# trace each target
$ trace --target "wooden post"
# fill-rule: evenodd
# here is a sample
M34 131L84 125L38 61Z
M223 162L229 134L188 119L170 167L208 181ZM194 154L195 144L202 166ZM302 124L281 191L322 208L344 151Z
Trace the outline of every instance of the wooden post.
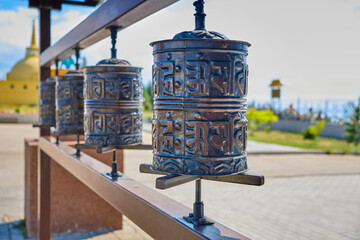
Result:
M51 240L51 190L50 157L43 152L39 150L38 164L39 174L38 172L39 182L38 180L39 188L39 203L38 207L39 211L39 239L44 240ZM51 26L50 9L45 9L39 8L40 44L40 53L41 53L50 46ZM40 67L39 72L39 86L41 81L45 81L47 77L50 77L50 67ZM50 127L40 127L40 136L50 135Z
M50 157L45 153L39 149L39 153L38 160L39 158L38 167L39 171L38 175L39 179L38 184L39 182L39 194L38 199L39 207L38 205L39 213L39 233L38 235L40 240L51 240L51 166Z
M51 26L50 9L45 9L41 8L39 9L39 13L40 45L40 53L41 53L47 49L50 45L51 41ZM41 66L39 70L39 87L41 82L46 80L46 78L50 77L50 67L48 66ZM41 127L40 130L40 136L49 136L50 134L50 128L48 127Z

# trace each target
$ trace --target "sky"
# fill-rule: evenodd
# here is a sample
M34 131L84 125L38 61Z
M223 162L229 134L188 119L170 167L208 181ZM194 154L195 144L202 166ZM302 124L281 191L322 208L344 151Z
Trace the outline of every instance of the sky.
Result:
M223 33L230 39L250 42L248 61L249 67L249 88L248 99L265 100L270 99L270 90L268 86L273 79L279 78L284 85L282 92L282 99L346 99L353 100L360 97L360 0L205 0L206 29ZM143 79L145 83L150 82L153 57L150 42L159 40L170 39L177 33L194 29L194 8L191 0L180 0L180 1L150 16L119 32L117 45L118 51L118 57L130 61L133 65L143 67ZM30 45L31 23L34 18L38 22L38 10L28 8L26 0L0 0L0 79L4 79L6 74L17 61L24 57L26 47ZM64 5L62 11L52 11L52 43L56 42L65 34L89 15L96 8ZM108 38L82 51L81 56L86 56L88 65L94 65L102 59L110 58L110 39Z

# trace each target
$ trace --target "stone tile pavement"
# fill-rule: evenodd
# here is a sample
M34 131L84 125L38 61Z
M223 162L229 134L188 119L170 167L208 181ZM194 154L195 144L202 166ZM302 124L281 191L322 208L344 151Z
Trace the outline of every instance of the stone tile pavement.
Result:
M257 187L207 181L203 181L202 196L205 206L205 215L253 239L266 239L270 240L287 239L360 239L360 156L327 155L319 154L288 154L286 155L252 155L248 157L248 163L250 167L250 172L264 174L266 178L264 186ZM137 151L125 150L125 174L145 184L150 187L154 187L155 175L142 174L137 171L138 165L145 162L151 163L151 151ZM166 190L157 190L191 208L194 200L194 183L188 183L177 187ZM144 134L144 141L150 143L150 134Z
M203 200L205 204L205 215L253 239L360 239L360 156L350 156L310 154L288 154L284 155L252 155L247 159L252 172L266 175L265 186L257 187L203 181ZM0 239L23 239L18 229L14 228L16 221L23 218L24 193L23 184L23 136L37 135L37 130L33 130L30 125L16 125L12 126L0 124L0 136ZM89 233L58 237L53 239L152 239L133 223L125 218L123 230L105 233ZM140 163L151 163L151 151L138 151L125 150L125 174L153 188L156 176L138 173L138 167ZM194 200L194 183L188 183L172 189L164 190L156 190L190 207ZM144 133L144 141L149 143L151 135ZM9 136L8 131L15 133Z

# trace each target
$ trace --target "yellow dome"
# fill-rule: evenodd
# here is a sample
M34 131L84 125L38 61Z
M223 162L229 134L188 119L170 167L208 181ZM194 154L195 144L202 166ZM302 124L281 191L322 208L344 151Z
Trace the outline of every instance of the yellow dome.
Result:
M11 80L30 81L38 81L39 60L39 56L34 55L21 60L14 65L12 69L8 74L7 76L7 80Z
M21 60L14 65L12 69L7 75L7 80L18 81L38 81L39 61L39 59L38 48L36 44L35 31L35 23L33 20L33 27L31 41L31 45L27 48L26 49L26 53L25 58Z

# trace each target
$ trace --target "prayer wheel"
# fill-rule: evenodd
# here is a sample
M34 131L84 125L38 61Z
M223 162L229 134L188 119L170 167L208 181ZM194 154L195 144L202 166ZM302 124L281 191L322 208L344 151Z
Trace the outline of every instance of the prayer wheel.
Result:
M142 143L142 104L143 100L142 93L142 81L141 72L142 68L132 66L127 60L112 59L100 61L96 66L91 66L85 67L85 83L84 96L85 100L84 113L85 144L104 146L118 146L138 144Z
M56 123L55 118L55 80L52 78L48 78L44 81L40 83L39 92L39 104L40 108L39 115L39 124L42 126L54 126L54 128Z
M71 71L62 76L57 76L56 79L56 132L58 136L67 135L76 135L83 134L84 130L83 119L84 104L83 91L84 76L83 72L79 71Z
M179 33L171 40L156 41L150 44L153 48L154 61L153 68L153 89L154 109L152 122L153 156L152 169L174 174L199 175L224 175L243 172L247 170L247 155L246 151L247 137L246 102L248 75L247 59L249 43L241 41L228 40L225 36L219 33L206 31L204 27L204 19L200 21L196 20L196 30ZM198 9L197 17L206 15Z

